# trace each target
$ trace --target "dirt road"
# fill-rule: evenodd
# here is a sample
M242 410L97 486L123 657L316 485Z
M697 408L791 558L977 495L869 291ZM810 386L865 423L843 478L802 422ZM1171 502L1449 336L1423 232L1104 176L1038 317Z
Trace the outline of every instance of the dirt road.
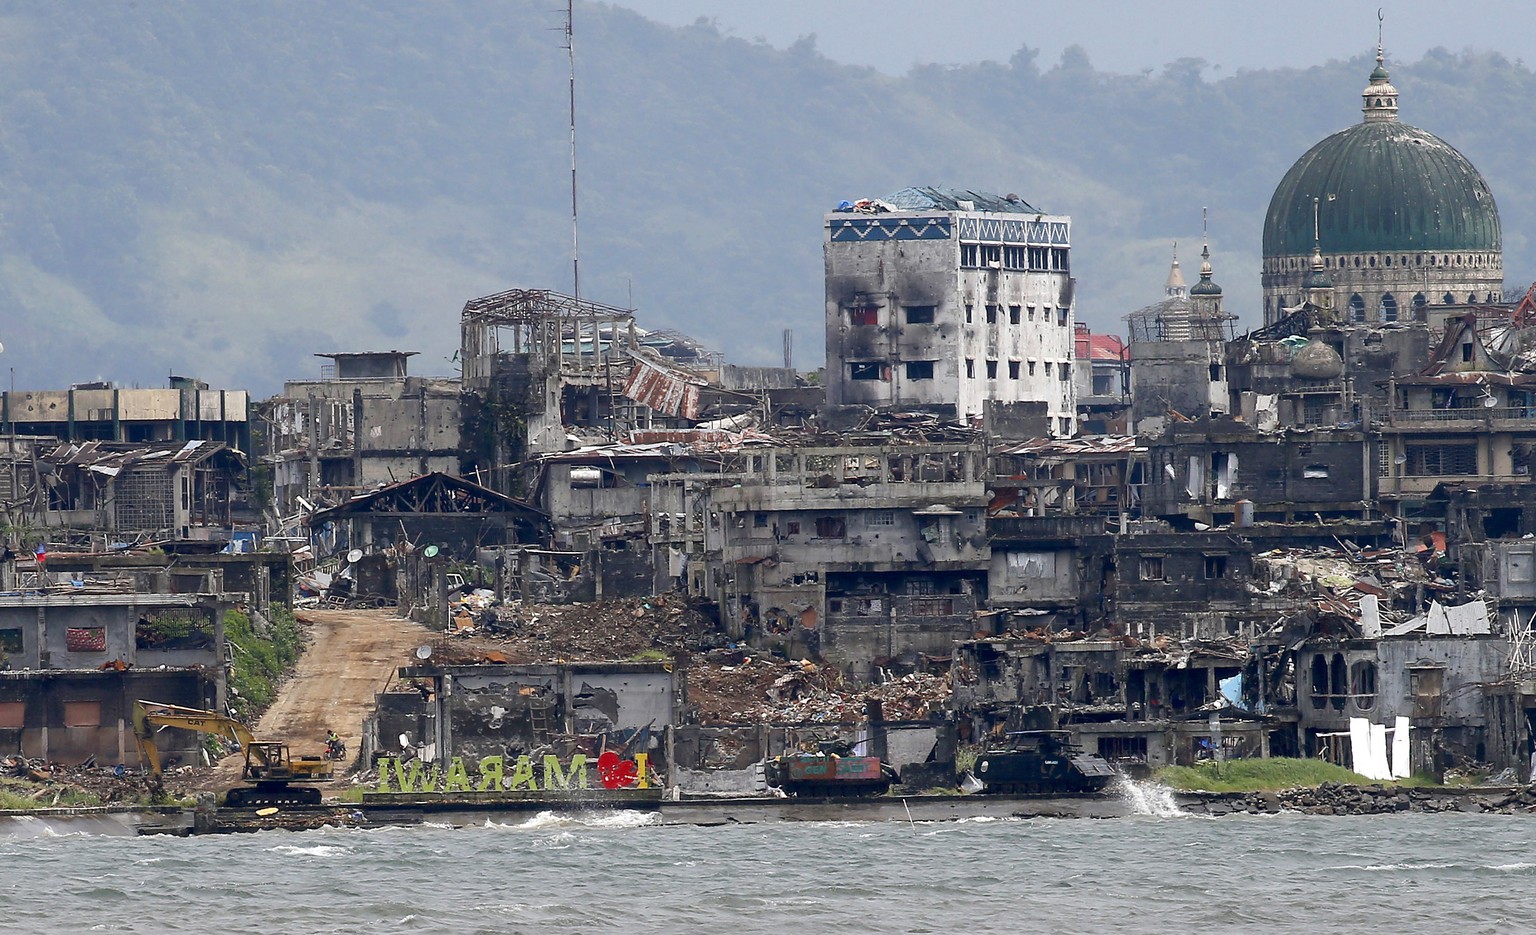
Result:
M361 723L372 711L375 694L383 688L396 668L414 659L414 650L433 635L415 622L395 617L393 610L338 610L304 609L298 615L310 639L292 677L280 687L278 697L257 723L254 731L256 738L289 740L293 754L322 754L327 727L341 734L347 745L349 766L357 751ZM215 774L219 789L238 783L242 757L234 756L222 760ZM336 789L322 787L322 791L329 795Z

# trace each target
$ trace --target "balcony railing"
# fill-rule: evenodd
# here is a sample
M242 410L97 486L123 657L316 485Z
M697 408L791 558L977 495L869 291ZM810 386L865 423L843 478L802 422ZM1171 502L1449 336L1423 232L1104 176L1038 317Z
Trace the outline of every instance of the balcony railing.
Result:
M1536 425L1536 408L1528 407L1473 407L1469 408L1394 410L1390 413L1390 420L1395 423L1407 423L1428 422L1530 420Z

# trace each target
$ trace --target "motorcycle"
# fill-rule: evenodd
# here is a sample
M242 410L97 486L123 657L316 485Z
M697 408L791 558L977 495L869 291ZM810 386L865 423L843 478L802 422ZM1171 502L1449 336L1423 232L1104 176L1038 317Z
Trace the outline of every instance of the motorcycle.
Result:
M339 761L344 759L346 755L346 746L343 740L338 739L336 740L331 740L327 742L325 754L328 760Z

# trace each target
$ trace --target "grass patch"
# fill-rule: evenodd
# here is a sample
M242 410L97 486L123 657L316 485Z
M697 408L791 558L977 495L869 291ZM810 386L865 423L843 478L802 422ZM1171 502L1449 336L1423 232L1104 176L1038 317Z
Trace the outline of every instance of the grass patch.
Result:
M233 662L229 683L231 689L229 702L238 719L250 724L274 700L278 684L298 659L303 647L303 635L292 613L274 604L265 632L258 632L247 614L237 611L226 612L224 624L225 636L233 648Z
M1292 758L1230 760L1220 765L1207 761L1194 767L1174 766L1163 767L1154 773L1155 781L1179 790L1190 791L1233 792L1277 791L1318 786L1326 782L1366 785L1373 782L1354 772L1320 760Z
M364 791L368 791L364 786L356 785L345 789L334 797L338 801L351 804L361 804Z
M669 662L673 658L671 654L665 651L653 648L641 651L631 656L629 661L636 662Z

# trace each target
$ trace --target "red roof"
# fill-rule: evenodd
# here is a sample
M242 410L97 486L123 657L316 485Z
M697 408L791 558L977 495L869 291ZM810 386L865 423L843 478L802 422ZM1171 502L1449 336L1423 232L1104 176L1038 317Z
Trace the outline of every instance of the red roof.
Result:
M1075 354L1078 360L1120 361L1128 358L1126 345L1119 336L1111 334L1078 333L1075 339Z

